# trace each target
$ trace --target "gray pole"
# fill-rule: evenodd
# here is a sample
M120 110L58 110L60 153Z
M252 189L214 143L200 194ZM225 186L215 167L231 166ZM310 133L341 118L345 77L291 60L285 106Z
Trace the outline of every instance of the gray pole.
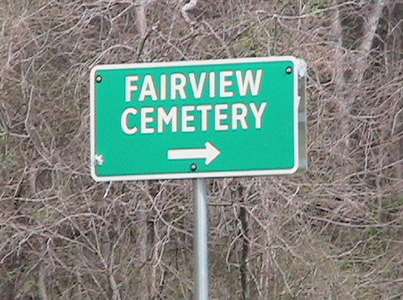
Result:
M206 183L204 179L193 179L194 199L195 226L194 231L194 243L195 276L194 300L209 300L209 272L208 249L208 199L206 189Z

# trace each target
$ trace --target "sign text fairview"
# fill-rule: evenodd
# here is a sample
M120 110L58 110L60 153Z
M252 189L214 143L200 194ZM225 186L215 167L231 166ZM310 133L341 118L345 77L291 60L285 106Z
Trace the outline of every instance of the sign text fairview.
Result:
M139 101L135 107L126 108L122 115L121 122L123 132L129 135L138 134L150 134L170 132L220 131L241 130L252 128L261 129L268 102L257 103L246 101L242 97L258 96L261 87L262 77L265 72L261 69L255 70L245 70L213 72L190 73L186 74L180 73L162 74L156 78L149 74L142 77L136 76L126 76L126 93L125 98L127 102ZM216 97L222 99L235 97L239 100L233 103L217 104L205 104L207 99ZM197 104L176 106L166 108L160 105L161 101L172 101L172 105L176 105L181 101L197 100ZM148 103L155 101L158 103Z

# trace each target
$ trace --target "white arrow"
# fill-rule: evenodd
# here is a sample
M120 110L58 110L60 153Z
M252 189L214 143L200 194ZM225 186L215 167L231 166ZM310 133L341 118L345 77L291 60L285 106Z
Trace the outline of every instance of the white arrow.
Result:
M168 159L171 160L194 159L205 159L205 164L208 165L215 159L219 156L221 152L214 146L211 143L207 142L205 144L205 148L197 149L177 149L169 150L168 153Z

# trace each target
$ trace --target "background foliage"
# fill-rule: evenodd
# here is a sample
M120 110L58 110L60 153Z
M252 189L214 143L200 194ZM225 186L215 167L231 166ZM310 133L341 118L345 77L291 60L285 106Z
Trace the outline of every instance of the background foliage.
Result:
M165 0L137 2L129 0L1 0L0 8L0 299L190 299L192 292L192 220L191 181L164 181L121 183L94 183L89 174L89 69L96 64L142 62L278 55L292 55L303 58L308 62L309 172L298 176L210 180L212 295L214 299L401 299L403 292L403 229L403 0L372 1L316 0L193 0L189 1Z

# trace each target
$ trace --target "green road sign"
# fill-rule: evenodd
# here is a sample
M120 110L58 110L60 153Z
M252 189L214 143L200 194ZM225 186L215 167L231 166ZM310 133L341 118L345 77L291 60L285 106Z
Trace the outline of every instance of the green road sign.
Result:
M94 67L91 73L91 167L93 179L100 181L217 177L269 175L294 173L306 163L305 136L304 92L306 67L304 61L289 57L273 57L269 58L256 58L121 65L102 65Z

